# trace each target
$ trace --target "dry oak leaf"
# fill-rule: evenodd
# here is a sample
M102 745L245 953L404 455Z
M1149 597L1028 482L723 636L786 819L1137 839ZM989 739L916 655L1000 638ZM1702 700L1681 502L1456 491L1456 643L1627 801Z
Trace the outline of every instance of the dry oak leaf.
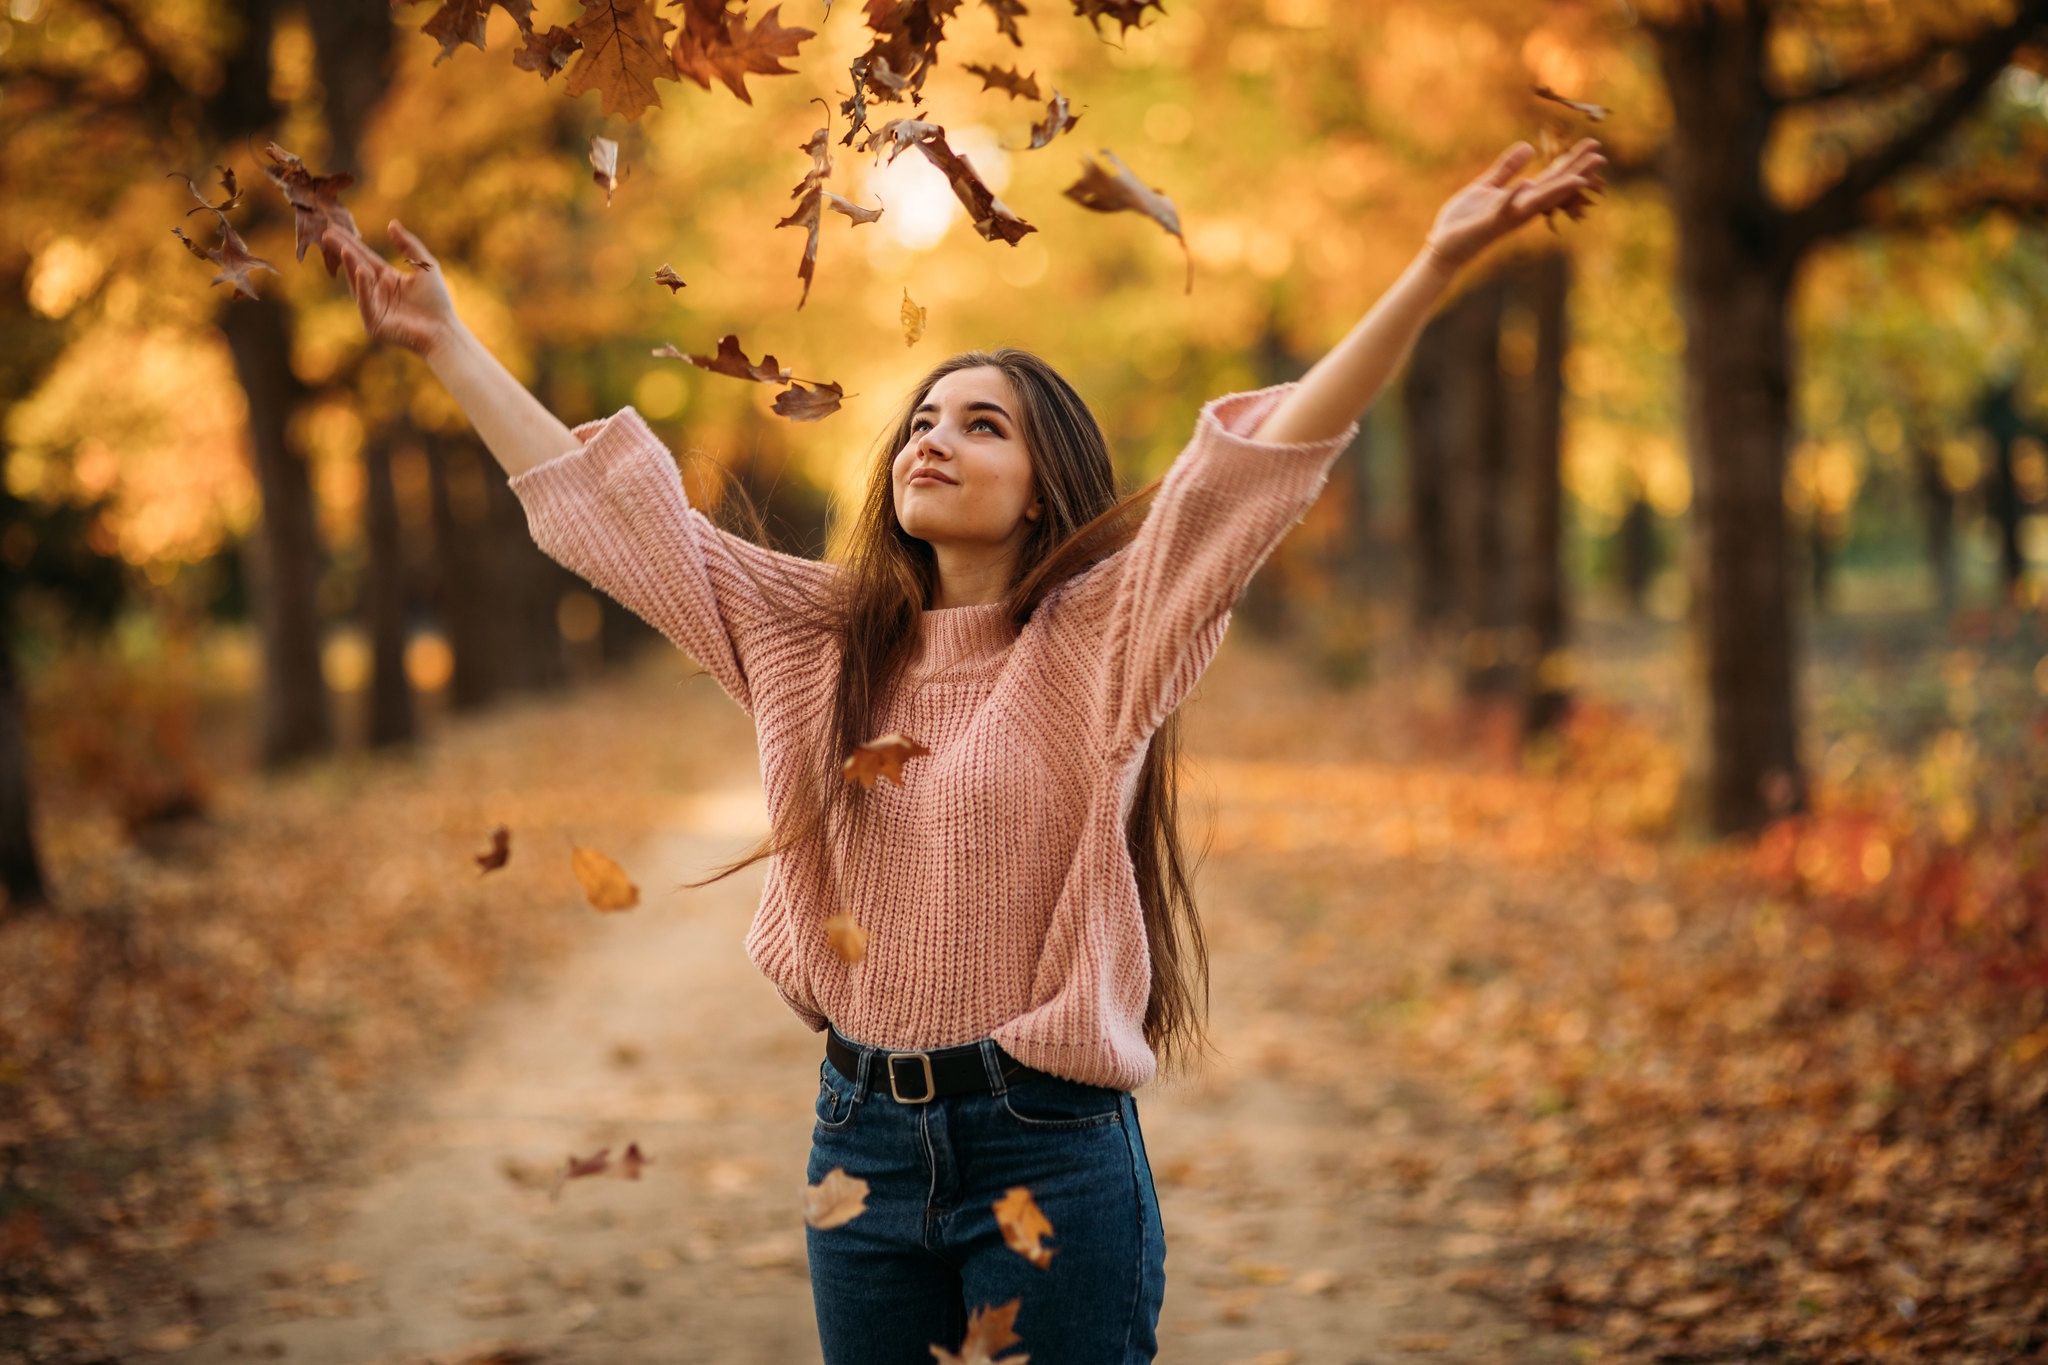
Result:
M670 288L672 297L677 290L686 287L686 283L669 265L665 263L651 276L654 281Z
M654 0L579 0L584 10L566 30L579 43L581 52L567 78L566 93L573 98L594 89L600 93L602 112L637 119L647 108L661 106L654 81L675 78L675 67L667 46L667 35L675 26L654 13Z
M1597 104L1570 99L1555 92L1545 85L1538 84L1532 87L1533 94L1541 98L1565 106L1595 122L1604 120L1609 112L1607 108Z
M958 1353L946 1350L935 1344L929 1347L937 1365L1027 1365L1029 1355L1008 1356L998 1363L995 1354L1022 1341L1012 1328L1022 1302L1019 1297L1000 1307L986 1306L976 1309L969 1319L965 1338Z
M1161 0L1073 0L1075 15L1089 20L1100 36L1101 20L1107 17L1120 25L1119 36L1140 24L1143 14L1148 8L1157 10L1163 16L1165 12Z
M914 346L924 333L927 319L927 309L915 303L908 294L906 286L904 292L900 315L906 346Z
M817 1185L806 1185L804 1196L804 1220L812 1229L827 1230L845 1225L865 1211L865 1202L869 1192L869 1183L862 1178L850 1176L842 1168L836 1167L828 1171Z
M1032 134L1030 142L1025 150L1034 150L1046 146L1059 134L1072 128L1078 123L1079 116L1070 112L1069 103L1066 97L1055 88L1052 99L1048 102L1045 117L1032 125Z
M671 344L653 352L657 356L682 359L710 372L736 378L768 383L786 383L792 379L792 371L779 366L775 356L765 353L758 365L748 361L741 348L736 335L728 334L719 339L715 356L681 353Z
M566 67L576 52L581 50L582 42L572 31L555 25L545 32L529 31L525 33L523 48L513 56L514 66L539 73L545 81Z
M435 60L435 64L453 55L459 44L468 43L484 51L488 13L494 5L510 15L524 35L532 32L532 0L442 0L439 10L431 16L420 31L439 42L442 50ZM429 3L433 0L401 0L410 5Z
M984 92L990 89L1001 89L1014 98L1022 98L1035 101L1041 98L1034 74L1026 76L1013 67L1004 70L991 65L967 64L964 69L982 79Z
M801 149L812 154L814 166L791 192L799 201L797 208L776 224L777 228L795 225L807 228L806 244L797 273L803 285L798 308L804 307L814 277L823 211L828 208L844 214L856 225L874 222L882 215L883 209L866 209L822 188L822 180L830 172L829 129L817 129Z
M993 13L1000 32L1016 46L1022 46L1022 39L1016 23L1017 18L1029 13L1021 0L983 0Z
M1056 1250L1044 1246L1042 1239L1053 1234L1052 1225L1036 1204L1028 1188L1020 1186L1008 1189L1003 1197L994 1203L993 1210L1006 1246L1041 1269L1047 1269Z
M295 259L303 261L308 246L318 243L329 226L353 236L361 237L350 212L338 202L337 193L354 183L354 177L344 172L320 177L311 173L297 156L271 141L264 149L275 165L264 168L267 176L277 185L295 213ZM323 243L320 248L330 277L338 272L341 256Z
M868 932L851 915L842 914L829 917L824 925L830 945L840 959L849 964L857 964L865 958L868 939Z
M811 29L782 27L778 21L779 5L770 8L750 30L743 11L729 12L724 0L684 0L685 23L674 42L672 56L675 72L708 90L714 77L720 80L744 103L753 102L744 82L747 75L797 74L779 59L798 57L800 43L816 35Z
M1180 241L1187 264L1187 293L1192 290L1192 260L1174 205L1164 194L1143 184L1113 152L1102 148L1100 154L1116 167L1114 175L1093 160L1084 160L1082 177L1063 193L1085 208L1099 212L1135 211L1150 217Z
M221 244L211 249L202 248L178 228L171 229L191 253L220 267L209 284L228 283L232 286L232 297L258 298L249 272L257 268L277 273L275 267L265 260L254 256L226 218L217 212L221 234Z
M572 868L588 903L595 909L604 912L621 911L635 907L639 901L639 890L628 878L621 866L607 856L594 850L572 845Z
M884 142L890 146L890 161L907 146L915 145L946 177L955 194L966 209L978 235L988 241L1003 240L1014 246L1024 235L1037 230L996 198L964 157L950 149L941 126L916 120L891 120L873 134L867 146L877 150Z
M903 783L901 766L909 760L930 755L931 751L917 741L899 733L885 736L859 744L842 764L842 772L848 781L857 782L865 789L871 789L879 778L885 777L900 787Z
M809 381L792 381L789 387L778 393L771 406L775 413L795 421L816 421L838 410L845 396L842 387L836 383L817 383Z
M500 824L491 831L489 846L482 852L473 857L480 868L480 875L504 867L509 860L510 842L509 828Z
M618 167L619 144L615 141L601 136L592 136L588 158L593 168L593 181L605 190L608 207L619 182Z

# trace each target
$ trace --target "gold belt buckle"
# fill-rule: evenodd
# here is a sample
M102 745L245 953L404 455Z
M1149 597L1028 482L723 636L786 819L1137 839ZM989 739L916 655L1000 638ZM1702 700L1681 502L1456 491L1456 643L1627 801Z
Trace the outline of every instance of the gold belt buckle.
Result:
M892 1097L899 1103L910 1104L924 1104L935 1098L936 1089L929 1054L922 1052L894 1052L887 1054L885 1064L889 1079ZM901 1092L896 1062L913 1058L922 1065L924 1084L924 1094L916 1097L906 1096Z

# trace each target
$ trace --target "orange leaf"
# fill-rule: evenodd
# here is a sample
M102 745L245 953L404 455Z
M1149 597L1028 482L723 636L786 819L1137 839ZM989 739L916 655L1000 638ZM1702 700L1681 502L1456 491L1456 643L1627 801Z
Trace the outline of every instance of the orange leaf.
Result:
M935 1345L929 1347L937 1365L996 1365L994 1354L1022 1341L1012 1328L1022 1302L1020 1297L1000 1307L985 1306L976 1309L969 1320L965 1339L958 1354ZM1026 1365L1028 1354L1005 1358L999 1365Z
M868 939L867 931L849 915L842 914L830 917L824 922L830 944L841 960L849 964L856 964L865 958Z
M660 107L660 98L653 84L658 79L675 79L675 69L666 45L666 35L675 25L653 13L653 0L581 0L585 10L568 26L567 34L581 45L581 54L567 76L566 93L573 98L594 89L600 93L602 112L636 119L649 107Z
M800 43L816 35L811 29L782 27L779 22L779 5L770 8L750 30L743 12L727 12L722 0L711 6L700 1L684 5L685 23L674 44L672 55L675 72L709 90L712 78L721 80L743 102L752 104L745 82L746 75L797 74L779 60L798 56Z
M484 51L488 12L494 5L505 10L524 33L531 34L532 0L442 0L439 10L431 16L420 31L439 42L442 50L435 60L435 64L452 55L459 45L466 42ZM409 4L431 3L431 0L404 0Z
M1043 1246L1042 1239L1053 1234L1052 1225L1036 1204L1027 1187L1012 1187L992 1207L1007 1246L1041 1269L1047 1269L1056 1250Z
M572 845L572 867L589 904L598 911L621 911L638 905L639 895L637 888L628 878L619 864L600 852Z
M817 1185L807 1185L804 1194L804 1215L807 1225L817 1230L827 1230L844 1225L865 1211L865 1203L870 1188L868 1182L858 1177L849 1176L843 1169L835 1167L826 1174Z
M879 778L886 777L898 786L902 786L902 764L911 759L930 755L930 750L913 739L897 733L860 744L842 765L842 772L848 781L858 782L863 788L872 788Z
M900 315L906 346L914 346L923 334L927 319L927 309L915 303L908 294L906 286L904 292Z

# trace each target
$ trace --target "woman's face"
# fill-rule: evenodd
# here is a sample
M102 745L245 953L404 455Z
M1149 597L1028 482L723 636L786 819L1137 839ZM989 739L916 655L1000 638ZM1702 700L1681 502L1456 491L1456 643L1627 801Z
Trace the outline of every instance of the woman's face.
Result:
M984 366L955 371L938 379L914 414L909 439L893 459L891 477L895 515L907 534L932 544L997 549L1019 546L1043 508L1035 488L1032 463L1018 423L1019 405L1008 377L999 369Z

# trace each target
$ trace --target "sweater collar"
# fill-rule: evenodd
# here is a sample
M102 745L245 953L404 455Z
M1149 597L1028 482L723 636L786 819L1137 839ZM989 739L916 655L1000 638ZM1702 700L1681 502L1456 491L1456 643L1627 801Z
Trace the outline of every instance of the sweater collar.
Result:
M917 665L920 672L929 674L961 664L996 657L1009 648L1017 634L1009 620L1005 602L925 611L920 617L921 656Z

